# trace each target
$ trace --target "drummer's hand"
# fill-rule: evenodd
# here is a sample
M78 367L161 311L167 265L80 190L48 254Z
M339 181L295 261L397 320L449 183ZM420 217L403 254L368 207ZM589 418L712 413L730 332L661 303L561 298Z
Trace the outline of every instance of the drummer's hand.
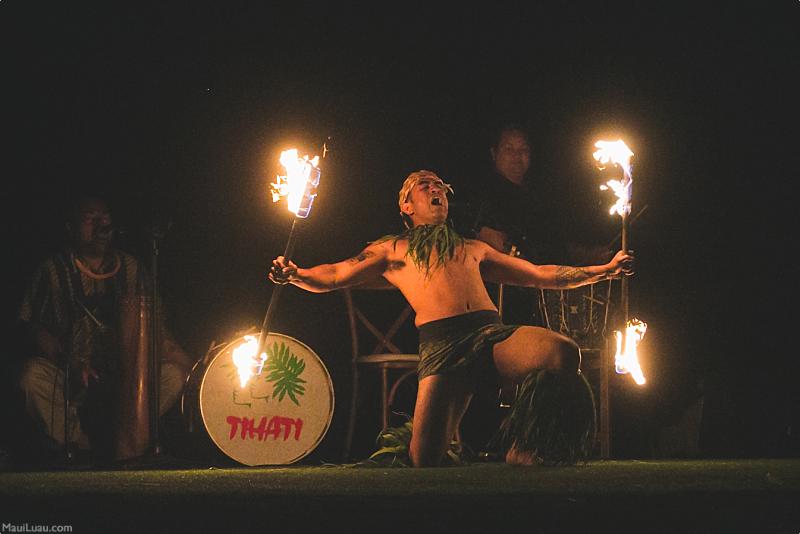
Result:
M621 274L628 275L628 276L634 274L634 260L633 251L626 252L621 250L619 250L608 265L608 273L609 277L615 277Z
M74 362L69 365L70 369L70 386L77 388L81 387L85 388L89 387L89 383L92 379L96 382L100 382L100 375L89 362Z
M90 379L94 379L96 381L100 382L100 377L96 370L90 366L85 366L81 371L81 383L84 388L88 387Z
M279 256L272 262L272 266L269 272L269 279L274 283L282 285L289 283L294 279L296 279L297 273L297 266L293 262L289 261L287 266L284 256Z

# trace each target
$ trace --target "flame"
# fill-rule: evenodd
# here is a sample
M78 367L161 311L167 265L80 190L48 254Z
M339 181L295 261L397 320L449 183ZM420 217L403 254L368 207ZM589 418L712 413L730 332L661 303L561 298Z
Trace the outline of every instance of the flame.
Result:
M647 328L647 324L633 317L627 323L624 338L622 332L615 331L617 349L615 357L615 365L617 374L623 374L630 373L635 382L639 385L643 385L646 381L640 366L637 353L637 346L643 338Z
M626 184L618 180L609 180L606 184L600 186L601 191L611 189L617 197L617 201L609 210L609 214L617 213L621 216L623 216L630 213L631 183L629 180Z
M243 342L234 349L232 357L234 363L237 368L240 380L241 388L245 387L250 377L261 372L264 362L267 358L266 353L262 353L258 358L256 354L258 347L258 338L251 335L244 335Z
M289 211L302 218L307 217L316 194L316 189L319 183L320 172L318 167L319 159L318 155L310 160L308 155L299 158L297 149L290 149L282 152L280 158L280 162L286 170L286 176L277 175L276 182L270 184L273 202L277 202L283 197L287 197L287 206Z
M629 177L631 173L630 159L634 154L621 139L613 142L600 140L593 145L599 149L593 153L593 158L603 165L607 165L608 163L620 165Z
M606 190L611 189L617 197L617 202L610 208L609 213L612 214L616 213L623 217L631 212L630 204L632 185L632 174L631 170L630 159L634 154L621 139L614 142L606 141L597 141L594 146L599 149L593 153L594 160L597 160L602 168L609 164L617 164L623 169L624 175L623 180L610 180L604 185L599 186L601 190Z

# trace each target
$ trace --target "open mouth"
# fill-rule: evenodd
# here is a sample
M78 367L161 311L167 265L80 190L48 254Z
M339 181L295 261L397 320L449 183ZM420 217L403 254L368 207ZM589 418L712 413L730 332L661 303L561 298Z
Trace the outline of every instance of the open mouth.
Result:
M442 204L441 198L437 197L435 197L431 200L431 204L437 206L441 206Z

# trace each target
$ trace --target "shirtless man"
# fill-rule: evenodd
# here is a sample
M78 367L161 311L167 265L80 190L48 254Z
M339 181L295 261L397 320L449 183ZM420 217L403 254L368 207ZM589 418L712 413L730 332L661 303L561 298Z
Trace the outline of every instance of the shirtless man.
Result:
M580 350L568 337L540 327L503 325L482 281L555 289L574 288L632 272L633 257L619 251L607 265L580 267L538 265L501 253L482 241L460 238L447 223L449 186L431 171L418 171L408 176L399 194L399 208L409 230L397 236L388 236L370 244L358 256L336 263L301 269L281 256L275 259L269 276L274 283L290 283L310 292L323 292L385 280L400 290L415 311L420 338L419 384L409 456L416 467L439 465L469 403L478 380L497 380L503 387L524 384L509 418L516 421L512 428L506 462L521 464L546 463L570 463L586 457L589 451L587 444L594 434L594 407L590 390L580 372ZM556 432L541 430L547 415L537 412L548 402L551 419L563 418L576 396L582 398L583 425L576 429L572 421L558 421ZM568 453L557 452L567 447Z

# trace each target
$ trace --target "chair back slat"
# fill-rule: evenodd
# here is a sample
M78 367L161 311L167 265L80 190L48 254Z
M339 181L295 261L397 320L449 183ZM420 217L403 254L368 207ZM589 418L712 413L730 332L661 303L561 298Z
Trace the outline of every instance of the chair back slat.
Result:
M394 345L391 341L408 318L412 311L410 305L406 305L400 314L387 331L385 335L379 338L379 343L373 348L372 353L375 354L383 351L384 347L395 353L401 353L402 351Z
M399 313L387 328L381 328L377 325L386 323L386 321L381 322L377 321L386 317L375 318L369 318L363 307L359 306L353 294L354 291L368 292L372 295L389 295L385 290L354 289L350 288L343 291L348 314L352 346L352 357L354 361L360 356L389 353L402 354L408 352L401 349L397 340L397 336L412 316L414 310L403 300ZM366 352L366 346L362 351L360 336L363 332L359 332L362 328L376 338L376 343L370 352ZM393 301L391 305L398 306Z
M378 339L378 343L370 354L377 354L385 347L391 352L399 354L401 351L391 340L389 334L384 334L367 319L361 310L357 309L355 311L356 315L363 325L368 330Z
M355 314L355 307L353 301L351 290L347 289L343 291L348 317L348 322L350 331L351 347L351 360L354 364L359 355L359 346L357 322Z

